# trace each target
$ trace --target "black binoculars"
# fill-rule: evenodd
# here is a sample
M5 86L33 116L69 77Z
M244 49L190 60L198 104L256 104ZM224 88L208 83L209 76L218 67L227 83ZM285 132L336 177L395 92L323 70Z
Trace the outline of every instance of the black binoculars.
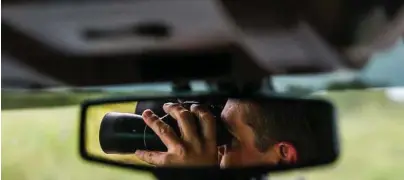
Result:
M141 115L145 109L151 109L154 113L160 117L164 116L166 114L163 109L164 102L158 102L148 100L150 101L141 101L137 102L134 113L130 113L108 112L103 118L100 126L99 139L100 144L103 151L108 154L124 154L133 153L137 150L166 151L167 148L153 130L146 125ZM220 104L204 103L203 105L207 106L216 119L216 127L217 145L219 146L230 143L232 138L230 133L221 119L221 114L225 102ZM162 119L166 123L172 127L176 134L180 137L180 131L177 124L177 121L168 115L168 116ZM180 103L184 108L189 109L192 104L202 104L202 103L195 101L180 101ZM198 133L201 133L201 127L199 123L196 123Z

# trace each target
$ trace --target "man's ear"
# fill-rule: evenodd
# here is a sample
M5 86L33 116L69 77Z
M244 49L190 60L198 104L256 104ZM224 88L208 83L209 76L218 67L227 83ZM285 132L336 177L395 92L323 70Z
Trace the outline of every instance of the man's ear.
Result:
M290 163L296 163L298 159L298 155L295 146L290 143L286 142L280 142L276 144L275 145L275 150L278 155L283 162Z

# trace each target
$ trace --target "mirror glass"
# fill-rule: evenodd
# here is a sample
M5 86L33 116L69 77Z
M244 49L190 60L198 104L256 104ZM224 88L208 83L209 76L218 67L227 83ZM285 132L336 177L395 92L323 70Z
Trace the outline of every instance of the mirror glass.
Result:
M252 166L295 166L326 164L335 161L338 155L338 149L335 125L334 108L328 101L317 100L271 97L273 98L245 99L223 98L179 99L175 98L169 99L115 100L107 99L84 103L83 107L81 141L82 149L89 159L95 159L129 165L160 167L173 167L218 166L225 168Z

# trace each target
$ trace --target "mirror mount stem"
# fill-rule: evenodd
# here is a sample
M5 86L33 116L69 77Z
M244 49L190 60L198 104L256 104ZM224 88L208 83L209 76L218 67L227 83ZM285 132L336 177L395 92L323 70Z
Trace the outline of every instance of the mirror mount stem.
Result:
M267 78L263 78L262 81L242 82L237 83L231 82L208 82L208 83L210 87L211 88L216 91L224 91L232 94L237 93L254 93L259 91L263 88L266 90L272 91L273 89L272 79L273 78L269 77ZM176 81L172 82L172 88L173 92L192 92L192 88L189 82L187 81Z
M270 77L263 78L262 86L262 90L263 89L266 91L275 91L274 84L273 85L273 80L272 76L268 76Z
M209 84L211 89L215 91L224 92L226 92L230 94L249 94L249 93L253 94L260 91L263 88L268 88L272 89L271 86L272 88L271 82L267 82L268 80L267 79L263 80L246 82L229 82L225 81L217 82L210 82Z
M189 82L185 81L174 81L172 85L172 90L175 92L191 92L192 90L192 89Z

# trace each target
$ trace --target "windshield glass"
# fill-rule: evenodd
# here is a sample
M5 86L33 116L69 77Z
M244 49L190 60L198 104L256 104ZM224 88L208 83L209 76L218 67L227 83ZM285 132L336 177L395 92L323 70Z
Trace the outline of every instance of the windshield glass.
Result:
M282 76L272 78L276 92L300 95L312 95L328 99L335 104L338 110L338 117L339 133L341 137L341 155L339 161L334 165L328 168L310 169L272 175L276 178L283 179L387 179L404 179L403 162L404 145L402 141L404 125L404 84L403 79L400 75L404 67L403 51L404 46L401 39L394 49L374 55L370 63L360 73L348 70L334 73L302 76ZM7 179L149 179L154 179L150 174L138 171L126 171L85 163L80 158L77 152L79 105L84 99L112 96L118 96L131 94L171 92L172 88L170 83L158 84L76 88L43 89L30 86L31 90L20 90L2 87L2 158L2 178ZM206 83L197 81L190 84L194 90L203 91L210 90ZM390 88L373 88L386 85ZM403 86L394 89L390 86Z
M94 91L78 92L52 91L26 93L22 92L3 93L2 100L2 153L6 154L2 160L2 176L6 179L23 179L27 177L41 179L88 179L92 178L101 179L155 179L149 174L138 171L127 171L84 163L77 154L79 104L81 100L93 97L106 97L112 95ZM329 100L334 103L338 111L338 126L341 143L341 154L337 163L328 168L310 169L283 173L273 174L274 178L285 179L373 179L377 178L384 179L404 178L402 167L404 147L402 142L404 123L404 88L387 88L385 89L371 89L336 91L326 91L315 95ZM133 90L131 94L138 92Z
M384 52L380 52L373 55L368 64L360 71L344 70L330 73L306 75L294 76L277 76L273 78L274 87L278 92L307 91L312 92L330 89L344 89L359 88L382 87L404 86L404 78L400 75L404 69L404 58L400 58L404 55L404 46L403 39L399 39L394 47Z

